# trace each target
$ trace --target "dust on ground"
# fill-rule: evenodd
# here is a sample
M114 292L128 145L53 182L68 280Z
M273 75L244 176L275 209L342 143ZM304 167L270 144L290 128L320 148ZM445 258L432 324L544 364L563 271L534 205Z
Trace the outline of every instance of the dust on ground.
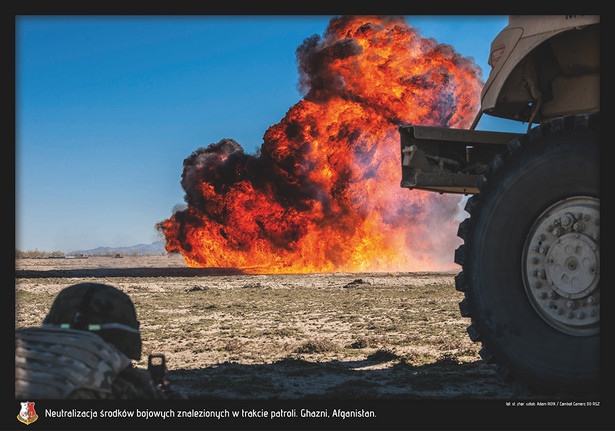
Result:
M342 273L287 275L248 275L235 270L209 269L200 271L187 268L180 255L160 256L90 257L86 259L17 259L16 264L15 295L15 328L40 325L56 295L68 285L86 281L94 281L113 285L128 294L135 304L142 331L143 357L134 365L147 369L147 354L162 353L166 356L172 387L192 399L351 399L374 398L431 399L515 399L527 395L501 382L494 367L481 361L478 352L480 345L471 342L466 332L470 320L459 315L458 305L464 295L454 289L454 273Z

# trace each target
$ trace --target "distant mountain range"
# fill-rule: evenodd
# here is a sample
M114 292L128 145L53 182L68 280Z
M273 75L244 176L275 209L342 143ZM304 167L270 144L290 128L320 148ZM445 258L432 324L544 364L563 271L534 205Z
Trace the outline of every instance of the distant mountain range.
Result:
M157 241L150 244L140 244L132 246L120 247L99 247L87 250L76 250L70 253L72 254L101 255L115 254L130 255L158 255L167 254L164 245L161 241Z

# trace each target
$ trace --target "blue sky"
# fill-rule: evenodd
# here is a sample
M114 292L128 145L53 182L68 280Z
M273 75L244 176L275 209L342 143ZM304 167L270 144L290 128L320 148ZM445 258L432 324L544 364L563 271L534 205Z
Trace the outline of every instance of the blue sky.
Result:
M267 128L282 119L288 109L302 98L297 89L295 50L307 36L323 33L331 16L202 16L198 17L134 16L17 16L15 24L16 90L15 157L15 247L20 250L70 251L105 246L127 246L159 240L154 224L171 216L174 205L183 204L183 191L180 186L183 159L196 149L226 137L236 139L250 154L256 151ZM485 81L489 71L487 60L490 42L507 23L506 16L407 16L407 22L420 30L422 35L453 46L464 56L473 57L483 70ZM505 131L523 131L523 126L483 119L478 128Z

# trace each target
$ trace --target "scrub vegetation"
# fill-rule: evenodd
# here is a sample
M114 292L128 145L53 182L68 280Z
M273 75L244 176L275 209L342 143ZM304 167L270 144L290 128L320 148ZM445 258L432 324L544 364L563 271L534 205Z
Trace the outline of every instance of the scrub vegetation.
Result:
M458 303L464 296L454 288L454 273L391 273L271 275L246 275L212 271L210 275L192 275L179 256L130 256L120 259L109 257L91 257L87 259L17 259L15 289L15 328L40 325L57 293L69 285L85 281L95 281L113 285L128 294L135 304L142 331L143 357L134 365L147 368L147 354L165 353L172 387L193 398L262 399L330 398L341 399L370 398L449 399L511 399L522 396L500 380L494 367L481 361L478 352L480 345L470 341L465 330L470 322L459 314ZM159 268L182 268L186 271L167 276ZM127 276L123 268L141 268L134 276Z

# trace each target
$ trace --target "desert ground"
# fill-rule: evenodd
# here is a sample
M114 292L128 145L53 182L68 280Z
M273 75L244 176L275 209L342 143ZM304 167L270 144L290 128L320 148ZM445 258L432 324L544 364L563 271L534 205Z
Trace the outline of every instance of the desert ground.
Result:
M471 342L466 332L470 320L459 315L458 304L463 295L454 288L454 273L345 273L282 275L248 275L235 270L187 268L180 255L158 256L90 257L86 259L16 259L15 286L15 328L41 325L54 298L63 288L79 282L94 281L113 285L128 294L135 304L142 331L143 357L134 365L147 369L147 354L161 353L166 356L171 387L192 399L399 399L524 399L527 394L500 381L494 366L483 363L478 354L481 345Z

